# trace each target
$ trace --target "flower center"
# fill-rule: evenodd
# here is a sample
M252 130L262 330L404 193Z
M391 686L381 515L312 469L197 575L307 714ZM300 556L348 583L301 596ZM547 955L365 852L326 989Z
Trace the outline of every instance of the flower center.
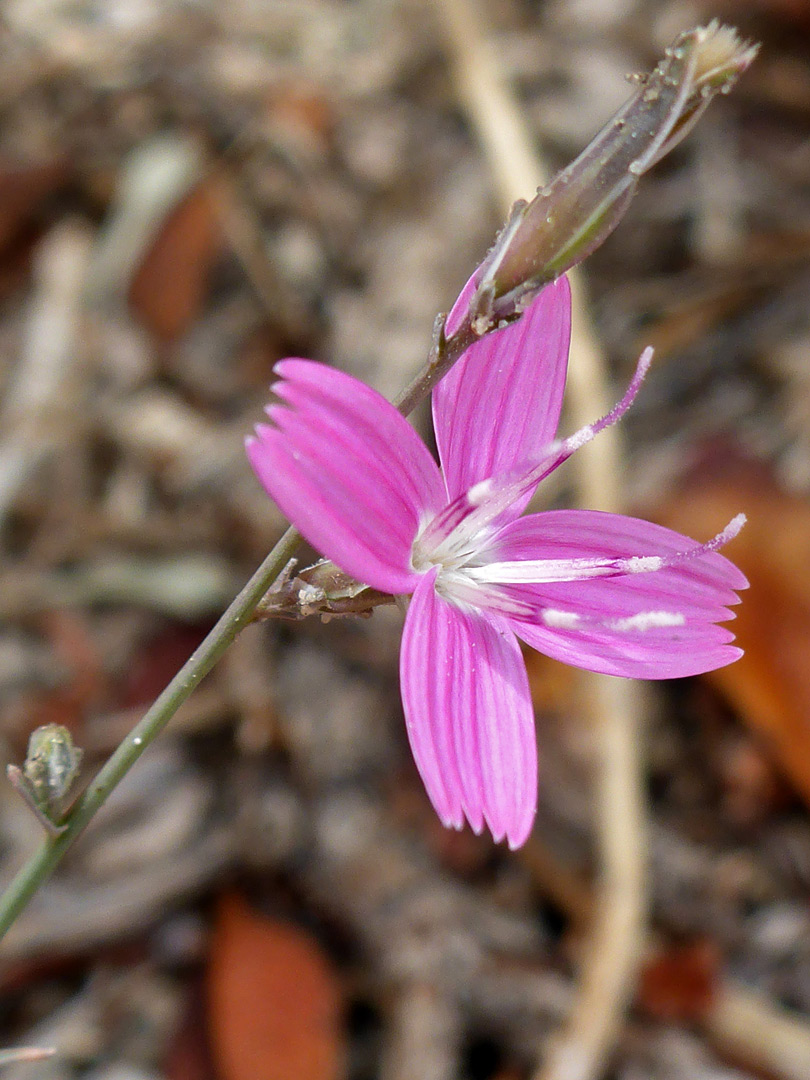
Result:
M449 528L450 523L443 519L443 514L439 514L421 529L412 545L411 560L412 568L418 573L424 573L437 566L442 574L458 571L474 562L476 556L490 538L492 530L488 528L478 529L470 529L465 521L458 522L455 527Z

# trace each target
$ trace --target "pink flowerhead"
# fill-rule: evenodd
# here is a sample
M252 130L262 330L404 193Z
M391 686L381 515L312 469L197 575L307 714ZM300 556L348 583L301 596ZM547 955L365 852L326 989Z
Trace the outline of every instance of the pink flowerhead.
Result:
M263 486L310 543L349 574L381 591L412 595L404 626L400 665L401 694L412 752L433 804L445 825L461 828L465 818L478 833L485 826L515 849L527 839L537 807L537 752L528 682L518 639L551 656L593 671L635 678L672 678L712 670L739 657L731 632L717 624L727 619L746 578L715 550L738 532L742 515L714 539L702 545L663 527L625 516L578 510L558 510L521 516L540 481L630 406L650 362L645 351L625 397L607 417L566 439L556 439L566 374L570 326L570 291L563 278L540 293L519 321L473 344L433 393L433 416L441 469L410 424L379 394L350 376L310 360L284 359L275 368L281 380L273 388L280 403L267 407L270 425L260 425L248 443L248 456Z

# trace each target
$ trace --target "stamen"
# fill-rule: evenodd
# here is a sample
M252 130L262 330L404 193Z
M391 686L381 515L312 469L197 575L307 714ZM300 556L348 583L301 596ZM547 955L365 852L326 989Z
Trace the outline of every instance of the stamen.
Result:
M580 615L574 612L547 608L541 611L541 616L542 620L548 627L558 629L573 629L580 623L581 619Z
M447 601L462 608L491 610L503 615L525 621L533 620L536 610L533 605L500 589L472 581L466 571L467 570L447 570L440 572L436 579L436 591Z
M580 628L598 627L622 633L637 632L643 633L651 629L661 629L685 625L686 619L683 612L671 611L642 611L629 616L617 619L603 619L560 609L544 608L539 613L543 623L551 629L573 630Z
M632 572L628 564L641 561L637 559L581 559L552 560L548 559L494 562L478 567L466 567L466 573L477 582L497 584L542 584L583 580ZM661 569L660 562L654 569Z
M685 551L666 556L634 556L626 558L601 559L595 558L565 559L548 559L492 562L481 566L465 567L464 573L476 582L495 584L542 584L630 574L650 573L674 566L717 550L736 536L746 521L745 514L738 514L724 529L708 542Z
M626 571L631 574L636 573L654 572L661 569L664 565L664 561L661 557L655 556L647 557L633 557L627 560Z
M559 609L543 608L539 613L543 623L550 628L555 629L573 630L582 627L599 627L623 633L637 631L642 633L652 629L661 629L686 625L685 613L674 611L643 611L623 618L608 620Z
M653 349L649 347L642 352L632 379L622 399L610 412L593 424L587 425L563 440L556 440L547 446L542 456L501 475L478 483L456 499L430 522L417 541L422 551L431 552L438 563L458 557L460 552L471 553L481 548L488 538L485 534L486 527L579 449L603 430L617 422L632 404L650 367L653 355Z
M681 612L650 611L646 612L640 612L628 617L612 621L604 624L611 629L622 632L637 630L642 632L655 628L665 628L685 625L685 615Z
M492 479L486 479L471 487L467 492L467 500L471 506L477 506L483 504L487 498L492 494Z

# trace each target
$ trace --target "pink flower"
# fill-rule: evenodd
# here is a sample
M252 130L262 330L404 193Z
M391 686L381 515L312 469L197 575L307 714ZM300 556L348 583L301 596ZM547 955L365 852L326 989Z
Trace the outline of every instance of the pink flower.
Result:
M465 818L477 833L485 826L515 849L528 838L537 805L537 753L528 681L518 639L551 656L594 671L636 678L671 678L712 670L739 657L731 632L716 624L733 616L728 609L748 582L716 549L737 533L742 516L703 546L668 529L630 517L579 510L556 510L521 516L539 481L630 406L649 364L650 350L644 353L626 395L609 416L564 440L555 440L566 375L570 325L570 292L564 278L543 290L518 322L473 344L433 393L433 416L441 469L413 428L383 397L351 376L301 358L280 361L275 392L281 402L267 408L272 425L260 425L247 447L251 463L266 490L309 542L344 571L380 591L412 595L404 626L400 665L401 694L412 752L433 804L445 825L461 828Z

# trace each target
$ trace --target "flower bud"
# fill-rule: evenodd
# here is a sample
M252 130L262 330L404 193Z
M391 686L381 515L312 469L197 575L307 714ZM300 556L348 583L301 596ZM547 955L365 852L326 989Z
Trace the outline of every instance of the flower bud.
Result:
M540 289L590 254L604 241L626 211L642 175L687 135L716 93L727 93L754 59L758 46L740 41L735 30L714 21L707 26L694 28L681 34L666 51L664 57L649 76L637 77L637 91L580 155L529 202L516 202L510 217L480 269L468 314L474 331L479 335L517 317Z
M57 823L64 810L65 803L78 773L83 753L74 744L71 734L65 727L55 724L49 724L36 729L30 736L26 759L21 770L12 764L7 767L8 778L42 823L50 832L58 834L62 829Z

